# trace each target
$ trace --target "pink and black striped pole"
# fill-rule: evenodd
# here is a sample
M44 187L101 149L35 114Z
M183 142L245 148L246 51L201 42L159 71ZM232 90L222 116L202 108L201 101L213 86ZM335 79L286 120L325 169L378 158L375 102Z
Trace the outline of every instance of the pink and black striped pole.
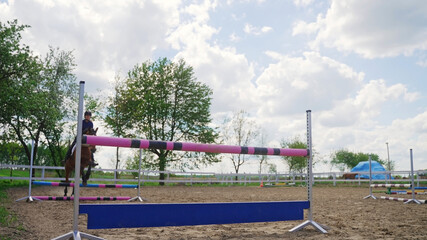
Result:
M289 149L277 148L255 147L234 146L228 145L205 144L185 142L159 141L140 139L136 139L112 137L84 135L82 139L82 143L85 144L116 147L139 148L146 149L159 149L179 151L204 152L211 153L223 153L240 154L263 155L293 156L309 156L309 151L306 149Z
M80 184L80 187L84 187L101 188L137 188L137 185L125 184L88 184L85 186L82 185L84 184ZM60 186L75 187L75 184L73 183L61 182L47 182L33 181L34 186L35 185L54 186Z
M87 196L83 197L80 197L79 200L82 201L120 201L129 200L131 197L120 196L116 197L95 196L94 196ZM44 201L48 200L61 201L73 201L75 197L71 196L58 197L52 196L34 196L41 200L45 200Z

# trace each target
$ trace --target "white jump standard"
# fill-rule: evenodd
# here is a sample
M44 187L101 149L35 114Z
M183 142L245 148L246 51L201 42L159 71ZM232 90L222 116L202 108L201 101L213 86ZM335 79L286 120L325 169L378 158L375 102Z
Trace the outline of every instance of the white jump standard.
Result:
M363 198L365 199L369 198L378 199L373 195L372 190L372 170L371 159L371 155L369 155L369 184L370 186L369 191L370 189L370 194L367 196Z
M80 171L76 170L75 173L74 184L75 182L74 191L74 202L73 225L73 230L70 232L60 236L53 239L58 240L64 240L72 238L75 240L80 240L83 238L94 240L102 240L102 238L85 233L79 231L78 228L79 205L80 195ZM82 121L81 121L83 113L84 86L84 81L80 81L79 86L79 98L77 122L77 134L75 156L75 169L80 169L81 161L82 133Z
M418 204L421 204L421 202L415 198L414 180L413 161L413 153L412 149L410 149L410 153L411 169L411 186L412 194L412 198L405 202L403 203L405 204L409 203L414 202Z
M32 186L31 188L32 182L33 162L34 154L34 140L32 140L31 147L31 153L30 164L29 181L29 191L28 196L21 198L15 201L27 200L25 201L29 202L33 202L34 200L41 201L41 200L35 197L31 196L31 194Z

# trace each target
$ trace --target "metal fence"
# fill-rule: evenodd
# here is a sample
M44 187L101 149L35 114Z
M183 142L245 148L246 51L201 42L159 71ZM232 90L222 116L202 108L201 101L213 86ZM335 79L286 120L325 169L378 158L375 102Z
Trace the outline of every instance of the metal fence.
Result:
M244 185L251 184L272 184L285 183L290 184L301 183L305 183L307 179L307 173L271 173L267 174L245 173L225 173L203 172L155 171L141 170L141 183L157 183L190 185L197 184L225 184L223 185L238 184ZM109 182L138 183L138 170L114 169L104 169L94 168L92 176L96 176L88 181L94 182ZM343 179L344 172L322 172L318 173L313 173L314 182L332 183L335 187L339 183L350 183L360 185L365 182L368 183L370 179L363 179L359 177L362 175L369 175L369 172L351 172L354 174L358 174L358 178L354 179ZM57 177L56 171L60 171L64 174L64 167L40 166L33 166L35 174L32 180L51 181L62 181L66 178ZM410 181L410 171L396 171L374 172L376 174L383 174L386 180L373 180L373 182L383 182L387 183L406 182ZM14 176L13 172L18 173L30 169L30 165L19 165L1 164L0 169L12 169L12 176L0 176L0 180L28 180L28 177ZM427 170L414 171L416 185L427 184L427 180L422 176L427 176ZM164 173L164 180L159 179L160 173ZM395 179L388 179L390 175Z

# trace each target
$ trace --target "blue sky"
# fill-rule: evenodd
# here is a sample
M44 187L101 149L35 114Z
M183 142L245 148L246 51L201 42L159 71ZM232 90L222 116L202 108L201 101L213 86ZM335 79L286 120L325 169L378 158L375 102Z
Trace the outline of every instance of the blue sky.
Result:
M24 42L30 46L36 54L45 54L49 45L75 51L77 80L86 80L86 91L104 96L111 94L111 83L117 73L123 75L136 64L150 59L155 60L161 57L176 59L182 58L194 68L196 77L213 89L212 115L216 123L234 111L245 109L268 135L269 146L276 147L281 140L305 135L305 109L313 110L313 136L314 146L322 160L328 160L333 152L342 148L352 151L377 153L382 159L387 159L386 142L389 142L391 159L396 162L397 170L409 170L409 149L414 148L415 169L427 168L427 105L427 1L401 1L335 0L325 1L303 0L271 1L253 0L227 1L67 1L22 0L20 1L0 1L0 21L18 19L21 23L33 26L24 33ZM205 169L223 172L232 172L230 163L225 162ZM113 155L110 151L102 149L99 153L106 168ZM253 160L241 170L253 173L257 163ZM282 173L287 168L278 160L271 160ZM315 171L330 171L329 165L317 164Z

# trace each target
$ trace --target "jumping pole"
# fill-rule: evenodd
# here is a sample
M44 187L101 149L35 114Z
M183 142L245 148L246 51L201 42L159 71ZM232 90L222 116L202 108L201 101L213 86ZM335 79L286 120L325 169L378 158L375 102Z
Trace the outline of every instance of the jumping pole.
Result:
M327 233L327 232L324 228L324 227L314 221L313 222L312 205L312 186L313 182L312 167L312 141L311 120L311 110L307 110L307 146L309 151L309 155L307 159L308 167L307 165L308 177L308 186L307 184L308 200L310 204L310 205L308 209L308 220L301 224L288 231L292 232L297 231L309 225L311 225L319 231L323 233Z
M409 202L414 202L418 204L421 204L421 202L416 199L415 198L414 180L414 176L413 163L413 153L411 148L410 150L410 154L411 170L411 183L412 195L412 199L407 200L409 201L404 202L404 204L411 203Z
M30 165L29 182L29 192L28 196L21 198L17 200L16 201L16 202L19 201L26 199L27 202L33 202L33 200L41 201L40 199L31 196L32 184L32 175L34 152L34 140L32 140L31 145L31 150Z
M371 159L371 155L369 155L369 186L370 194L368 196L364 197L364 199L371 198L375 199L377 198L373 195L372 190L372 185L371 187L372 181L372 172Z
M141 197L140 194L140 185L141 169L142 154L142 150L141 148L139 152L140 154L139 158L139 162L138 179L138 195L135 197L128 200L129 202L138 200L138 201L142 202L145 201L149 201L146 199Z
M80 186L80 173L81 157L82 135L82 121L84 90L84 86L85 82L80 80L79 93L79 100L77 122L77 135L75 161L75 176L74 183L75 181L74 192L74 204L73 227L73 231L57 237L53 240L64 240L69 239L80 240L84 238L96 240L102 240L102 238L81 232L79 232L78 227L79 205L80 194L79 190Z

